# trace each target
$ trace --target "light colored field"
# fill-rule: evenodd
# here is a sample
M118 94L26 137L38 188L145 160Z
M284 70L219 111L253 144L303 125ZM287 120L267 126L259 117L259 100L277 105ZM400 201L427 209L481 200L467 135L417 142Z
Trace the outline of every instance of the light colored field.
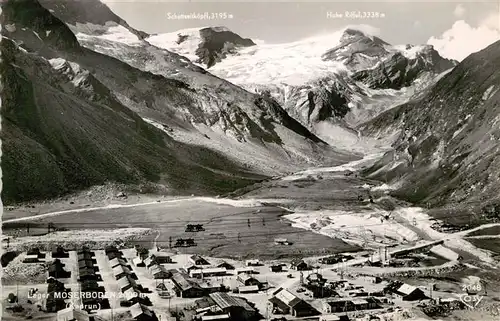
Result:
M148 204L142 206L107 208L74 212L48 216L39 218L35 223L43 225L51 222L57 227L72 231L79 230L78 235L87 233L84 231L118 228L134 229L138 228L151 229L156 232L143 236L141 240L132 240L139 244L151 246L155 238L158 246L169 247L171 237L173 246L177 238L193 238L199 246L181 249L183 253L196 253L227 257L264 257L271 258L300 255L300 256L358 250L357 246L352 246L340 240L293 227L289 222L280 217L286 212L281 208L266 206L255 207L259 204L250 200L237 201L210 199L192 199L181 201ZM204 224L206 231L195 233L185 233L186 224ZM274 239L280 237L293 242L292 246L275 246ZM117 233L108 235L111 241L126 238ZM9 234L9 222L4 227L4 233ZM95 231L91 234L100 233Z

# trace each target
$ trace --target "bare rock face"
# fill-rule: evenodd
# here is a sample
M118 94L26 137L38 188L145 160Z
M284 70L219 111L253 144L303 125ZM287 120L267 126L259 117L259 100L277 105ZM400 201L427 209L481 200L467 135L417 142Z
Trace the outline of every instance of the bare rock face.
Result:
M366 69L372 67L381 58L387 55L389 52L385 47L388 43L377 37L369 37L359 30L351 29L346 29L343 34L340 40L340 44L324 53L322 57L325 60L331 60L342 61L345 65L354 70Z
M424 72L429 72L438 74L454 67L458 62L443 58L439 54L432 46L426 45L420 50L414 53L414 57L409 58L400 52L393 53L384 59L372 69L358 71L353 75L353 79L366 83L370 88L377 89L399 89L410 85ZM407 51L412 49L412 45L406 45Z
M196 51L196 54L199 58L199 62L205 64L209 68L226 57L229 54L235 54L237 47L248 47L256 44L251 39L243 38L224 27L211 27L209 28L200 29L200 33L201 41Z
M340 40L340 44L328 51L323 56L323 60L334 60L342 62L355 73L351 76L354 80L363 82L373 89L399 89L411 85L422 73L427 72L437 74L454 67L457 63L456 61L443 58L439 54L432 46L428 45L419 46L407 45L402 48L399 46L392 46L378 37L367 36L361 31L350 29L346 29Z

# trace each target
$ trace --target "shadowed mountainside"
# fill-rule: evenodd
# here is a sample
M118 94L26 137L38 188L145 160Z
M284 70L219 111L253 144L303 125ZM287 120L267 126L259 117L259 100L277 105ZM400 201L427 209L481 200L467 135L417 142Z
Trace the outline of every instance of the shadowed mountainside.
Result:
M397 107L386 112L363 126L364 133L382 137L400 130L399 137L393 146L395 150L388 153L371 168L364 172L368 177L382 180L396 187L392 194L418 204L427 204L431 206L441 206L449 204L472 204L485 208L485 213L500 213L500 75L497 68L500 64L500 40L488 47L468 57L417 100Z

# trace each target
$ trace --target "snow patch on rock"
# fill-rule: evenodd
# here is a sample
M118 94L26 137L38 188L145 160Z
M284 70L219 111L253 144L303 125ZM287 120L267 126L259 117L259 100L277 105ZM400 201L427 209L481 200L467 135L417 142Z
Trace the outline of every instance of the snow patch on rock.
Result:
M90 23L86 23L84 24L78 23L74 26L69 27L74 31L76 36L78 40L86 40L94 38L125 44L131 46L141 46L143 43L143 41L139 39L137 35L134 34L126 28L114 22L109 21L103 26Z
M494 85L491 85L483 94L482 96L482 100L485 101L492 97L494 95L492 94L494 87Z

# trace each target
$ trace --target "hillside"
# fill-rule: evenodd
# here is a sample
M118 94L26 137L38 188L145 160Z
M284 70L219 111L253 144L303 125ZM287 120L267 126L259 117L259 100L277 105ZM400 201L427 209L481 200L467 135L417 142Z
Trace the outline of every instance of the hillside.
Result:
M120 104L107 88L79 66L61 59L46 60L24 52L7 39L2 44L2 71L4 87L2 114L2 147L3 191L2 198L5 204L12 202L54 196L76 189L103 183L108 180L128 183L157 182L163 184L171 193L216 193L231 190L260 177L247 172L221 155L214 152L176 142L161 131L143 121L138 115Z
M325 161L336 163L354 158L327 145L292 118L275 101L248 92L210 74L175 54L154 47L141 40L142 33L133 30L104 6L98 5L81 8L83 2L49 2L41 4L53 7L47 9L34 0L7 1L2 4L3 39L2 44L4 83L2 118L4 203L47 198L111 181L130 184L155 183L164 192L174 194L219 194L269 176ZM132 44L121 38L106 37L117 31L136 41ZM52 14L68 19L68 26ZM71 12L80 12L76 18ZM104 53L114 53L114 58ZM103 52L94 52L97 47Z
M494 213L499 210L500 170L500 75L497 68L500 64L500 40L481 51L470 55L456 67L416 100L389 110L363 126L363 133L382 137L399 131L399 137L393 145L394 151L390 152L372 168L367 169L365 174L369 177L383 180L394 187L393 194L419 204L428 204L428 206L459 205L475 205L483 208L485 213Z

